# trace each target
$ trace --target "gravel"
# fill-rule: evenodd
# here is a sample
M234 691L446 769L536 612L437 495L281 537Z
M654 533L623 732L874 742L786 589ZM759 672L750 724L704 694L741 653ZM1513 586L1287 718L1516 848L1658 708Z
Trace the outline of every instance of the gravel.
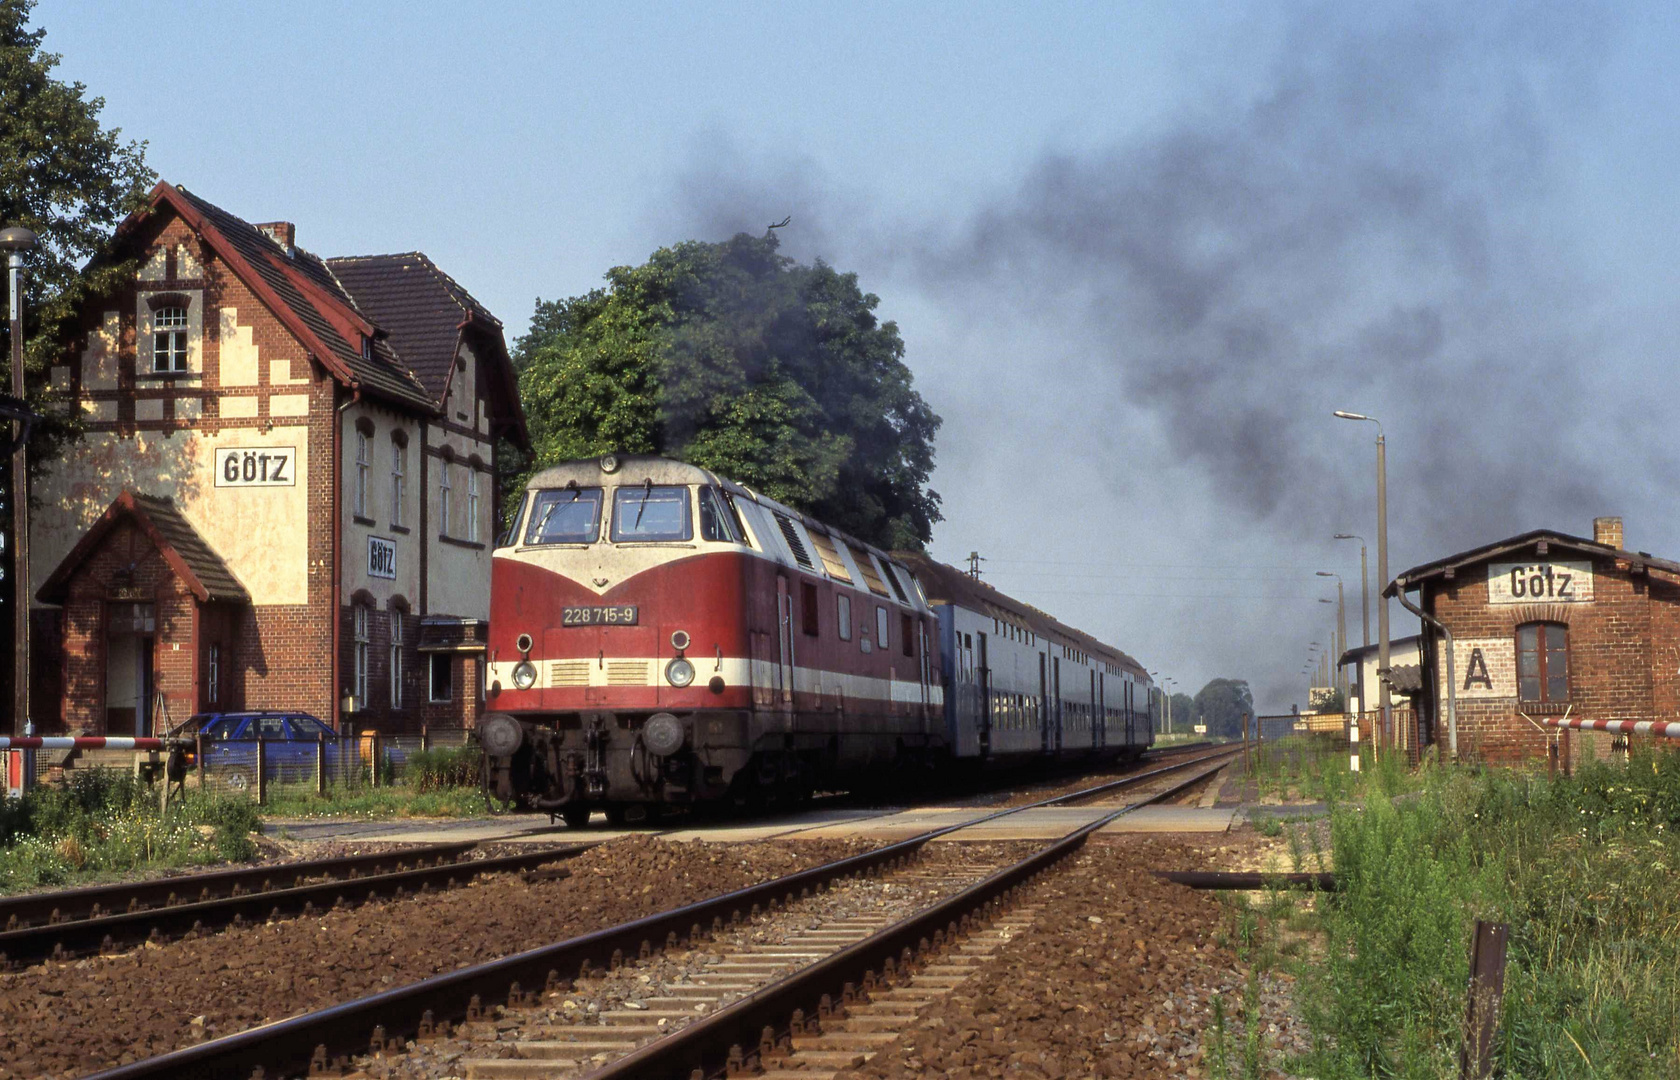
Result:
M527 884L519 875L497 875L445 893L389 901L133 950L124 955L42 965L0 976L0 1078L81 1075L420 979L692 902L870 849L871 841L841 840L735 844L679 843L631 836L603 845L568 862L571 877Z

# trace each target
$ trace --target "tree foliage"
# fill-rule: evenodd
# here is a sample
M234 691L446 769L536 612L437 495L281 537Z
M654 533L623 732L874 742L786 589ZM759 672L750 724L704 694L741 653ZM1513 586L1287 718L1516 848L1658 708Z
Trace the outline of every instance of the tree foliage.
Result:
M1171 710L1170 714L1174 731L1190 731L1192 723L1200 722L1195 719L1194 701L1189 694L1181 692L1175 692L1170 695Z
M913 387L896 324L877 320L878 296L861 292L855 274L840 273L821 261L806 266L781 255L772 232L760 238L742 234L720 243L690 241L657 250L644 265L609 270L606 288L568 299L539 301L529 333L517 343L515 358L535 454L523 474L554 463L611 451L661 454L709 468L884 547L922 547L939 517L939 496L926 488L939 420Z
M1249 718L1254 714L1252 695L1246 680L1221 678L1212 679L1195 695L1194 706L1199 722L1207 724L1209 736L1238 737L1243 735Z
M122 141L119 129L104 129L99 121L104 99L87 97L85 85L52 77L60 58L42 49L45 31L28 27L34 0L0 0L0 226L22 225L38 233L42 245L25 258L26 374L32 400L41 394L48 365L62 353L76 310L84 298L110 291L133 272L134 266L101 260L117 222L142 204L156 176L144 163L144 143ZM61 443L75 434L71 418L51 411L47 422L37 425L29 450L38 466L52 459Z

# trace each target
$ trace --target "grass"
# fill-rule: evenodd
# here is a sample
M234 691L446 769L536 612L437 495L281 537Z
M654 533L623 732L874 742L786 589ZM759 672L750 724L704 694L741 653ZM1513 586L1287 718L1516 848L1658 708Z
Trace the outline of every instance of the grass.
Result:
M1673 883L1680 861L1680 751L1642 750L1626 763L1589 763L1573 778L1551 778L1514 771L1432 767L1393 777L1380 765L1359 783L1364 803L1335 802L1328 831L1339 891L1309 902L1302 893L1273 892L1257 905L1233 904L1228 937L1256 970L1285 969L1298 979L1297 1006L1313 1033L1313 1050L1287 1068L1323 1080L1377 1077L1434 1080L1458 1076L1471 930L1477 918L1505 922L1510 928L1505 994L1496 1051L1496 1075L1527 1078L1668 1078L1680 1075L1680 892ZM1214 1061L1226 1076L1250 1075L1249 1039L1216 1026ZM1318 869L1317 829L1287 824L1295 869Z
M0 800L0 892L94 881L137 870L248 860L256 854L250 835L258 827L255 809L247 800L192 792L172 802L168 815L159 813L157 791L131 775L102 769L74 772L65 784L34 788L22 798Z
M264 817L287 818L360 818L372 820L407 818L450 818L483 816L488 812L483 794L479 787L450 787L424 791L400 781L393 786L348 788L330 787L325 795L317 794L313 787L270 789L268 804L257 809Z

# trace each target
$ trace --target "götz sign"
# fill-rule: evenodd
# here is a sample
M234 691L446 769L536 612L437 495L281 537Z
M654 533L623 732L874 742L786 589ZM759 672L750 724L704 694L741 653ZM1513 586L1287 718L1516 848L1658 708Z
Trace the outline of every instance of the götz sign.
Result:
M1589 603L1593 601L1593 579L1592 564L1587 561L1541 561L1530 563L1490 563L1488 567L1489 604L1558 603Z
M265 487L296 486L296 447L261 447L257 448L218 448L215 452L215 487Z
M394 541L371 535L368 539L367 560L367 572L369 577L394 580L396 576L396 557L397 549Z

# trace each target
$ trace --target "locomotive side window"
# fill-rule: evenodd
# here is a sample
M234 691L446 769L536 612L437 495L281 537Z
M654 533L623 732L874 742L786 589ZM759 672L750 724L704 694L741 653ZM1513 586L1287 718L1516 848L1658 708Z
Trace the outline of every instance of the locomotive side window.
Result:
M876 607L877 636L877 645L884 650L889 647L889 619L887 609L883 607Z
M517 509L509 519L497 542L497 547L507 547L514 542L520 522L524 516L525 510L530 498L529 491L521 495Z
M849 596L841 594L836 597L838 637L845 642L851 640L851 600Z
M901 616L902 651L904 656L913 658L915 654L914 639L915 622L913 616L906 614Z
M719 493L709 486L701 486L698 497L701 533L703 539L716 542L743 543L743 537L737 529L732 511L725 508L719 501Z
M598 539L603 495L599 487L573 488L539 491L533 504L524 542L529 545L569 543L574 544L592 544Z
M682 486L655 486L650 483L640 486L620 486L615 492L611 537L614 542L659 541L684 541L692 539L692 526L689 509L689 490Z

